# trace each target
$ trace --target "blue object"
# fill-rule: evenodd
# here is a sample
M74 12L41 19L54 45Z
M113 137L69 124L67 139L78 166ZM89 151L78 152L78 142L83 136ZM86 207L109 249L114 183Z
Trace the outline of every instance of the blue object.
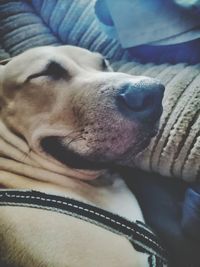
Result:
M102 0L100 1L96 1L95 6L95 12L99 19L100 24L103 31L105 31L110 38L118 39L117 38L117 34L116 30L114 26L114 23L111 17L110 12L107 6L106 0Z
M200 37L200 20L199 16L195 16L185 10L180 8L170 0L133 0L105 0L119 37L120 42L124 48L128 48L144 44L161 45L169 45L175 43L180 43L195 39ZM195 35L193 31L196 27L199 30L195 30Z
M131 57L137 59L142 62L150 62L163 63L167 62L171 63L186 62L190 64L194 64L200 62L200 51L199 47L200 43L200 17L195 13L181 7L170 0L160 1L162 0L151 0L147 1L143 0L135 0L137 1L126 0L122 1L118 0L97 0L95 11L104 30L110 38L118 39L124 48L127 48ZM114 23L109 23L108 27L108 21Z
M140 62L144 63L149 62L155 62L160 64L163 63L169 63L174 64L178 63L183 62L190 64L196 64L200 62L200 39L184 43L171 45L159 46L147 45L143 45L135 47L128 49L129 53L130 54L132 58L137 58Z

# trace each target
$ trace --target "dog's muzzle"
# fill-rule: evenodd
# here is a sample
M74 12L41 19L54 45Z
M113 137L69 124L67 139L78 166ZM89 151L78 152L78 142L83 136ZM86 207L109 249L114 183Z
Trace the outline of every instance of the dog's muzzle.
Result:
M154 79L145 77L139 77L138 80L123 81L123 83L113 86L113 84L104 85L100 92L91 91L89 100L84 94L72 105L73 110L78 111L74 113L82 130L80 133L80 140L73 141L61 136L47 136L41 140L41 146L44 151L52 156L60 162L73 168L82 169L101 169L111 165L118 164L125 165L131 157L131 162L133 162L134 157L149 144L150 140L157 132L157 124L162 112L162 100L164 93L164 87L161 83Z

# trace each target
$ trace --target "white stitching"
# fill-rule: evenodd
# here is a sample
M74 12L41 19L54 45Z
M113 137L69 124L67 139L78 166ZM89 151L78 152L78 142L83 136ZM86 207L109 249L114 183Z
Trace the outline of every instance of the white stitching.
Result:
M24 198L28 199L28 198L41 200L44 201L52 202L62 204L68 206L74 207L74 208L86 211L90 213L92 213L100 217L105 218L105 219L122 226L123 227L134 232L134 231L131 227L124 225L126 224L120 223L120 222L110 218L104 215L89 209L85 208L69 203L57 200L54 200L46 198L32 196L14 195L16 194L11 195L7 193L5 193L6 196L10 198L14 197L19 198ZM137 231L135 231L137 234L143 237L151 242L157 246L163 251L163 248L159 246L156 242ZM2 193L0 196L1 197L3 197Z
M77 209L83 210L87 212L92 213L100 217L105 218L105 219L122 226L123 227L129 230L134 231L132 228L121 223L104 215L89 209L85 208L69 203L57 200L54 200L46 198L32 196L14 195L10 195L7 193L6 192L6 196L11 198L13 197L20 198L24 198L29 199L27 198L42 200L42 201L46 201L56 203L62 204L64 205L73 207ZM150 241L157 246L162 250L163 250L163 248L159 246L156 242L142 234L137 231L135 231L138 234L146 239ZM1 198L4 195L0 195Z

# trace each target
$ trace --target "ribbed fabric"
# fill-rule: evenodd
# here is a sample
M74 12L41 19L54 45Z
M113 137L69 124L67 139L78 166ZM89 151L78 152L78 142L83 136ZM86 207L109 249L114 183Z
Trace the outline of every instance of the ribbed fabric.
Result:
M166 86L163 102L164 111L163 112L160 123L159 131L156 137L152 139L151 143L145 151L138 156L137 161L137 165L144 170L157 172L165 176L176 177L181 177L187 181L192 181L200 178L200 85L200 65L188 66L183 64L171 65L153 65L147 64L145 65L133 63L132 68L130 63L123 63L122 65L114 66L115 70L130 73L134 75L146 75L160 79Z
M107 57L111 58L115 70L129 73L135 75L144 75L160 79L166 86L165 96L163 101L164 111L161 119L159 133L152 141L148 148L145 152L141 153L137 160L137 165L142 169L159 173L166 176L175 177L181 177L185 180L190 181L200 178L200 85L200 69L199 65L190 66L182 63L174 65L164 64L156 65L152 63L144 64L136 62L128 62L129 58L127 52L121 48L120 44L115 40L110 39L101 29L94 12L94 4L95 0L49 0L16 1L12 0L8 1L1 0L0 5L0 60L10 56L14 56L29 48L44 45L53 45L70 44L87 48L93 51L98 51Z
M98 51L107 56L112 58L119 59L124 56L125 52L117 41L109 39L105 33L103 33L99 27L99 23L94 12L94 4L95 0L68 0L64 1L60 0L44 0L22 1L9 0L0 2L0 40L2 46L10 56L14 56L31 47L46 45L52 45L71 44L87 48L93 51ZM4 52L0 50L0 58L4 58L7 56Z

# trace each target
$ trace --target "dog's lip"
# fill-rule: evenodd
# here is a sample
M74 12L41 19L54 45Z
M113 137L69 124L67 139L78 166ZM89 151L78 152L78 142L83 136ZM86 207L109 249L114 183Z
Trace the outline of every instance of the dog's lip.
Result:
M45 154L65 166L73 169L80 174L88 176L88 178L94 179L95 178L104 171L117 165L121 163L121 159L109 160L110 159L105 160L103 156L99 158L95 156L97 155L84 156L74 151L65 145L63 143L63 137L60 135L48 135L41 137L38 144L40 148ZM145 149L150 143L152 138L153 138L157 135L159 127L159 119L149 133L148 139L149 141L145 143L145 147L141 147L138 151L135 151L134 156L135 156ZM149 129L149 125L147 128Z
M77 170L78 172L86 174L88 173L91 177L94 177L97 172L102 171L109 168L111 164L111 162L107 162L94 160L90 157L84 156L82 156L76 152L73 151L66 147L66 146L62 145L61 138L62 137L54 136L49 136L42 138L40 141L40 147L41 145L43 151L48 154L61 163L67 166ZM91 172L92 170L93 174Z
M85 169L87 170L81 169L76 169L76 173L81 175L81 179L84 180L93 180L102 175L107 171L106 169L98 170L91 170Z

